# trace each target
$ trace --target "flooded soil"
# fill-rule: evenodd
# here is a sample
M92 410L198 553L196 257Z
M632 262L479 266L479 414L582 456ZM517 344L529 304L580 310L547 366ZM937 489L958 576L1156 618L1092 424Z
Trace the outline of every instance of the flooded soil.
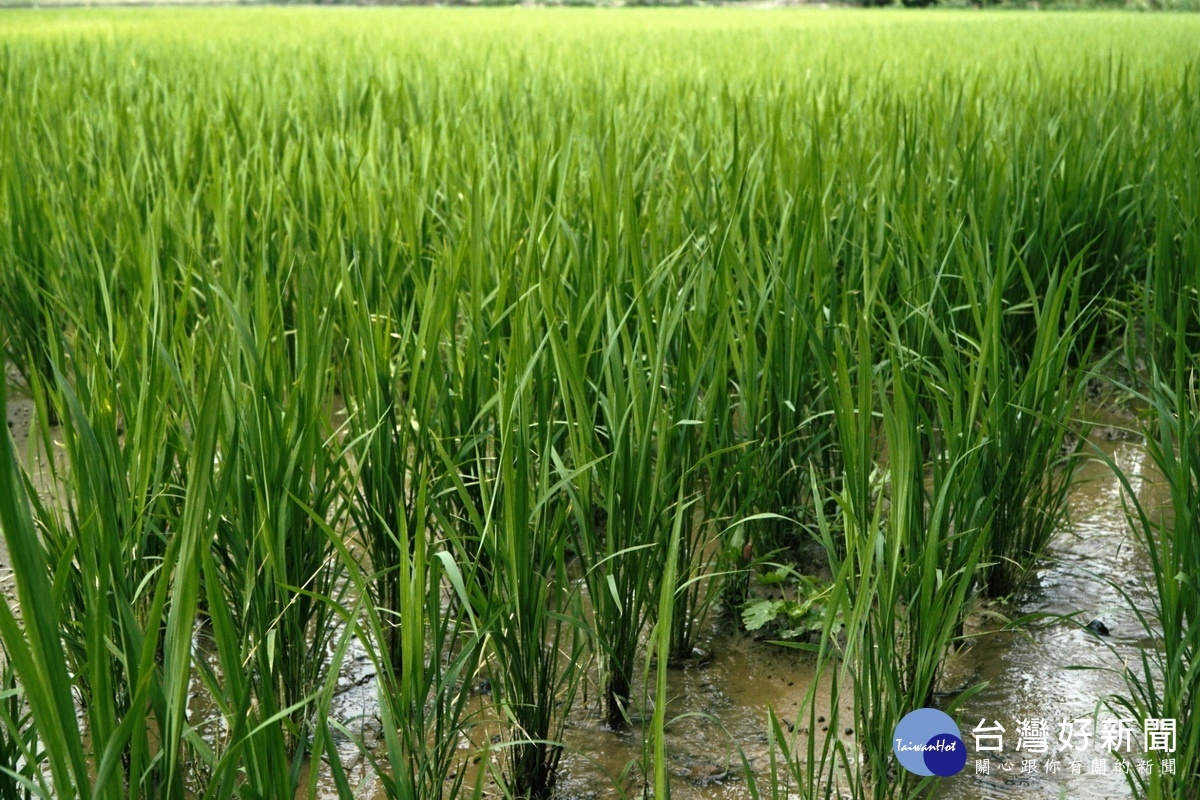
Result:
M751 797L743 765L748 763L760 782L769 774L767 712L772 708L789 732L799 728L795 742L806 742L808 715L803 706L814 676L812 658L797 650L769 645L734 632L714 634L709 652L690 667L670 669L666 741L673 797L683 800ZM645 744L640 726L653 713L653 703L635 698L631 714L635 724L619 732L605 726L593 670L585 701L581 696L566 722L557 796L577 800L622 796L638 797L654 776L642 774ZM354 642L343 664L330 717L373 750L382 745L374 668L360 644ZM473 720L462 741L467 788L482 781L484 797L500 797L500 789L480 770L486 768L488 744L502 742L503 728L496 721L488 691L475 690L470 715ZM337 735L334 740L347 771L358 785L358 796L378 800L385 797L356 743ZM816 700L820 722L829 716L827 688ZM852 729L832 733L854 747ZM848 704L841 711L842 720L853 718ZM331 789L320 797L336 798Z
M751 797L744 775L743 758L761 782L768 775L769 761L767 729L768 711L772 708L787 728L807 726L808 715L803 705L814 676L812 657L798 650L769 645L733 631L715 636L705 647L711 647L711 658L704 664L670 671L668 689L671 700L667 711L666 746L672 797L688 800ZM617 734L600 724L599 708L587 709L589 719L570 722L565 740L574 753L564 759L564 777L560 788L563 798L596 798L613 796L613 783L607 776L627 775L623 788L640 792L642 779L653 780L638 771L643 755L641 733L635 729ZM827 689L816 699L821 718L829 716ZM853 748L853 730L839 733ZM852 715L848 706L841 711L844 720Z
M1021 632L994 632L980 638L952 666L951 674L963 684L988 683L984 690L966 701L957 715L968 751L967 766L960 775L943 780L935 796L941 800L1079 798L1120 798L1133 796L1122 769L1122 760L1136 765L1142 736L1142 720L1127 721L1133 732L1127 744L1118 737L1120 758L1105 746L1105 734L1119 732L1118 715L1103 705L1107 696L1126 692L1122 672L1125 663L1137 664L1148 637L1116 587L1127 593L1142 612L1154 607L1148 581L1151 571L1145 551L1129 528L1121 503L1121 485L1108 466L1098 459L1085 466L1071 496L1071 526L1053 541L1048 558L1010 615L1039 614L1051 615L1023 626ZM1099 447L1128 477L1143 504L1154 510L1165 497L1143 447L1134 442L1099 442ZM1101 636L1084 627L1095 621L1110 635ZM1055 615L1073 615L1071 622Z
M1012 605L982 610L974 625L979 635L948 667L945 684L949 690L987 683L955 713L968 749L968 765L957 777L942 779L932 795L940 800L1131 797L1121 759L1105 746L1104 734L1118 716L1102 705L1107 696L1125 691L1121 671L1149 642L1117 586L1145 612L1153 607L1149 563L1124 518L1120 482L1099 458L1085 466L1071 495L1071 526L1058 537L1027 591ZM794 747L802 747L809 732L805 702L815 674L811 655L756 640L727 622L714 626L703 645L708 654L686 669L671 669L667 745L673 796L680 800L751 798L743 763L762 781L771 773L766 720L770 709L797 735ZM565 800L642 794L643 741L638 728L616 733L603 726L594 679L567 721L559 794ZM379 735L374 669L357 644L344 662L332 711L338 722L370 744ZM1141 444L1102 434L1096 444L1128 477L1147 509L1157 508L1161 490ZM33 402L17 397L6 408L7 425L38 490L47 473L41 454L27 442ZM356 745L347 739L336 745L363 797L382 797ZM840 730L818 732L819 736L836 736L854 751L853 711L847 704L838 711ZM1044 614L1015 632L1000 630L1002 618ZM1141 741L1141 720L1134 720L1130 752L1119 754L1134 764ZM830 718L828 687L818 687L815 717ZM5 553L0 548L0 586L9 593L12 580ZM1110 634L1104 637L1084 627L1097 619ZM470 739L490 738L486 723L473 732ZM481 742L463 741L464 755Z
M1128 526L1121 503L1121 483L1099 457L1083 466L1070 500L1071 525L1052 543L1048 556L1024 593L1011 606L982 611L975 624L979 637L950 664L945 682L949 689L987 683L955 713L968 748L968 766L956 777L941 780L931 795L941 800L1044 800L1048 798L1117 798L1133 796L1122 768L1136 768L1141 740L1142 720L1123 721L1103 704L1108 696L1125 692L1122 667L1137 660L1149 641L1117 586L1144 611L1153 608L1148 557ZM713 640L714 657L708 668L674 674L676 722L669 729L669 756L676 779L671 793L682 798L750 798L751 792L736 766L740 747L757 775L765 777L767 709L773 708L784 721L797 725L814 670L810 657L731 632ZM586 732L586 754L565 760L564 798L611 797L612 783L606 778L640 757L639 738L573 725L568 731L568 743ZM1123 470L1146 508L1155 509L1165 497L1142 445L1103 427L1092 438L1101 453ZM1034 616L1020 631L1002 631L997 619ZM1085 627L1097 619L1110 634L1103 637ZM848 706L839 711L842 726L854 717ZM1109 752L1109 737L1117 737L1118 753ZM853 745L853 732L833 732ZM1127 744L1122 731L1133 729ZM996 740L995 725L1005 728Z

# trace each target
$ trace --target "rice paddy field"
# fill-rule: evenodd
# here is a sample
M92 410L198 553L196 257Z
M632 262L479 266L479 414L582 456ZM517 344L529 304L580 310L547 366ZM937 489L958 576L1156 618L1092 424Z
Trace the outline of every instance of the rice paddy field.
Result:
M0 12L0 316L7 432L1 439L0 798L911 798L1195 797L1200 774L1200 597L1200 223L1200 17L1148 14L728 9L724 10L227 8L22 10ZM927 707L954 720L968 760L947 777L913 772L892 746L901 718ZM1134 732L1125 744L1108 736L1115 720Z

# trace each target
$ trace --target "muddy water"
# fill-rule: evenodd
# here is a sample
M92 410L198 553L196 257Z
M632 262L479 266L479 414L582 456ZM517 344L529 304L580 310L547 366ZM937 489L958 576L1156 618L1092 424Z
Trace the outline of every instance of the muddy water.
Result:
M813 678L812 659L799 651L768 645L733 632L716 635L706 646L711 647L711 659L700 665L671 671L668 684L670 703L667 711L666 748L669 772L672 776L672 797L687 800L706 798L746 798L751 796L744 777L743 757L761 782L769 772L767 717L770 708L789 726L807 726L808 714L801 709ZM616 783L631 794L640 795L642 781L653 779L640 773L638 765L643 757L641 735L635 730L616 734L600 725L598 708L588 709L585 718L570 721L566 735L567 746L579 751L564 759L564 773L560 791L565 798L598 798L614 796L614 778L626 772L626 779ZM819 715L828 718L827 690L817 701ZM837 733L853 748L853 733ZM843 720L852 716L848 705L842 711Z
M812 659L797 651L766 645L739 634L714 632L709 654L695 665L670 671L666 742L673 797L683 800L750 798L742 764L748 763L761 782L770 767L765 721L770 708L789 726L807 726L807 715L801 718L802 704L813 679ZM587 699L579 699L566 724L557 796L565 800L642 796L643 786L654 778L641 772L644 744L638 723L651 714L654 705L635 699L632 714L636 724L621 732L604 726L593 671ZM343 665L330 716L376 751L381 744L375 675L364 650L354 643ZM480 769L485 768L488 742L501 742L503 732L487 695L478 693L472 700L473 723L461 742L468 789L481 781L485 797L500 797L500 790ZM335 744L360 797L382 800L385 796L355 744L335 734ZM820 697L816 701L820 718L829 716L828 702ZM335 797L331 781L323 781L322 799ZM853 748L853 732L835 732ZM840 713L849 720L853 710L847 704ZM328 779L326 765L320 773Z
M1072 526L1057 539L1031 586L1005 614L1077 615L1077 624L1048 616L1024 627L1021 633L991 631L954 659L947 674L947 689L986 681L987 687L964 703L957 715L968 749L968 764L959 776L942 780L933 795L940 800L1078 798L1121 798L1132 796L1118 762L1094 735L1086 748L1077 736L1066 748L1059 742L1063 722L1090 720L1095 734L1114 714L1100 706L1105 698L1126 688L1119 672L1124 660L1134 664L1148 642L1111 580L1125 589L1143 611L1152 608L1149 563L1124 518L1119 483L1104 463L1086 465L1071 498ZM668 768L673 777L672 794L679 800L713 800L751 797L742 766L744 757L761 782L769 772L766 724L768 708L803 735L808 719L802 708L814 674L809 656L754 640L726 625L713 630L707 643L711 656L689 669L671 671L667 737ZM594 685L567 722L559 794L566 800L641 795L643 744L638 730L618 733L602 727ZM375 680L365 653L353 650L344 666L332 716L369 742L379 738ZM1117 442L1100 446L1129 477L1143 502L1154 508L1161 495L1143 449L1135 443ZM36 484L47 471L43 456L27 449L26 436L33 403L16 398L6 410L7 422ZM365 764L352 742L339 741L338 748L365 798L379 795ZM1047 751L1034 753L1027 742L1018 743L1020 723L1043 720ZM1005 728L999 750L981 751L977 744L996 744L995 738L976 740L973 730L982 721L989 729L998 723ZM854 748L853 711L844 706L839 714L844 730L829 731ZM1103 638L1081 628L1094 618L1103 621L1112 634ZM6 555L0 551L0 587L11 588ZM827 686L817 700L817 715L829 718ZM985 611L978 622L981 629L998 628ZM474 748L464 740L464 754Z
M981 636L951 663L946 680L948 690L986 681L985 689L967 700L957 714L969 755L967 768L955 778L942 779L932 794L940 800L1044 800L1048 798L1120 798L1133 796L1117 758L1103 745L1103 731L1119 716L1102 705L1106 697L1126 691L1120 671L1124 663L1137 663L1147 637L1111 580L1124 589L1143 612L1153 607L1149 562L1127 523L1121 503L1121 485L1107 465L1098 459L1084 466L1070 500L1071 526L1055 541L1030 586L1013 606L985 610L976 624ZM786 720L795 721L813 674L809 660L733 633L714 640L715 655L709 668L675 675L672 714L699 713L679 719L669 730L668 751L675 780L672 795L684 798L747 798L751 794L737 767L737 746L744 750L760 780L766 773L765 729L768 707ZM603 772L581 757L566 760L565 798L608 797L613 790L603 773L619 774L623 763L640 758L640 742L633 736L619 737L603 730L568 731L569 740L584 732L588 757L606 768ZM1132 442L1101 442L1097 445L1126 475L1148 510L1165 499L1143 447ZM1022 632L998 631L1000 612L1007 616L1048 615L1024 626ZM998 724L1006 728L999 741L985 735L976 742L973 728ZM1141 720L1134 720L1130 751L1124 757L1136 760L1141 739ZM1082 628L1094 619L1102 621L1111 633L1104 638ZM1038 752L1038 719L1046 733L1046 751ZM848 707L841 710L842 725L854 717ZM1063 721L1070 722L1072 735L1064 737ZM834 732L850 744L854 737ZM1085 740L1078 732L1087 730L1093 735ZM998 745L1001 751L976 749ZM1075 615L1076 623L1058 615ZM1020 736L1023 721L1028 736Z
M1146 635L1113 583L1123 588L1143 611L1154 607L1147 580L1151 572L1145 552L1128 527L1121 504L1121 486L1107 465L1096 461L1085 468L1071 499L1072 526L1053 543L1049 558L1018 605L1017 614L1077 615L1078 625L1051 617L1025 627L1025 633L999 632L982 638L952 666L962 682L987 681L987 687L965 703L957 716L969 752L965 771L944 781L935 795L940 800L1079 798L1120 798L1133 796L1116 756L1107 751L1100 734L1118 715L1102 706L1106 696L1126 691L1120 672L1124 662L1138 664ZM1152 509L1165 497L1142 446L1123 442L1102 444L1103 451L1125 472L1142 502ZM1102 638L1080 627L1098 618L1112 634ZM1133 720L1132 752L1125 755L1136 760L1142 721ZM1063 722L1070 723L1072 733L1083 730L1090 720L1091 740L1068 734ZM998 722L1006 732L976 736L975 727L994 728ZM1045 720L1046 748L1042 751L1035 720ZM1020 721L1027 722L1028 742L1020 734Z

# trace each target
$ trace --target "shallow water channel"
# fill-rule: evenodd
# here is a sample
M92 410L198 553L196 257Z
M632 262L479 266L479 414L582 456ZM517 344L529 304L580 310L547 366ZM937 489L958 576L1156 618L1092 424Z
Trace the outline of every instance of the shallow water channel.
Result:
M950 662L943 688L956 689L986 681L986 687L964 703L957 716L968 751L967 767L956 777L942 779L932 795L940 800L1078 798L1119 798L1132 796L1118 759L1104 747L1102 729L1118 716L1100 705L1106 696L1123 692L1122 662L1136 663L1147 636L1113 585L1122 586L1144 612L1152 609L1149 562L1126 522L1119 481L1099 458L1083 466L1071 498L1071 525L1056 540L1034 580L1014 605L981 611L972 627L981 634ZM714 626L710 640L704 643L710 654L688 669L672 670L667 748L673 796L680 800L751 797L742 765L745 758L761 782L769 772L767 713L772 708L786 726L806 727L805 697L813 679L812 659L801 652L753 640L727 621ZM602 726L594 684L568 719L559 795L566 800L615 797L618 785L630 796L641 795L643 745L638 730L617 734ZM333 712L345 726L370 740L375 719L375 678L364 653L349 653ZM1126 474L1148 510L1156 508L1161 494L1143 447L1131 441L1101 441L1097 446ZM24 452L32 403L18 398L10 403L5 415L19 452ZM353 744L342 742L343 758L356 764L361 796L374 797L377 791ZM843 697L838 730L830 731L854 748L853 712ZM1000 630L1000 614L1010 618L1028 614L1047 614L1014 632ZM12 588L6 555L0 546L0 580L6 593ZM1112 634L1104 638L1082 628L1091 620L1101 620ZM828 716L828 690L818 693L817 714ZM1132 721L1134 752L1141 741L1141 720ZM1078 734L1090 724L1091 737ZM1076 615L1073 622L1056 615Z
M988 798L1032 800L1036 798L1117 798L1133 796L1119 759L1105 747L1105 730L1117 735L1119 716L1101 705L1106 696L1127 691L1121 673L1124 664L1138 665L1148 637L1113 584L1122 588L1144 613L1153 608L1153 593L1148 582L1151 571L1146 552L1129 527L1121 502L1121 485L1108 466L1097 459L1084 467L1071 497L1071 525L1054 540L1048 558L1013 611L1018 614L1076 615L1076 623L1050 617L1024 626L1021 632L995 632L981 638L953 666L963 682L987 681L987 687L965 703L958 717L969 755L965 770L956 777L944 780L935 796L941 800ZM1099 446L1124 473L1151 514L1167 498L1143 446L1130 442L1105 442ZM1142 720L1130 721L1133 732L1127 747L1118 734L1119 754L1136 765L1142 738ZM1111 634L1104 638L1080 627L1094 620L1102 621ZM976 728L993 730L976 739Z

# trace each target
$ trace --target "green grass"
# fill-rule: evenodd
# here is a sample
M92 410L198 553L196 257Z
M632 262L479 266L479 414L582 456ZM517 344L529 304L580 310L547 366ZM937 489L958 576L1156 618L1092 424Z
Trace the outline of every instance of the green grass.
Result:
M915 797L929 786L893 772L890 731L906 710L934 702L942 668L977 597L1017 594L1062 524L1079 451L1070 438L1090 370L1117 351L1147 402L1152 453L1174 490L1174 528L1134 510L1154 563L1161 606L1141 612L1169 658L1130 675L1130 708L1181 717L1190 737L1194 586L1173 576L1200 571L1184 532L1194 519L1194 364L1200 346L1194 266L1200 256L1198 19L1149 15L749 10L293 9L259 8L5 11L0 39L0 344L37 408L35 442L57 458L41 494L3 439L0 520L16 574L17 603L0 609L0 634L9 667L0 686L0 792L66 797L315 797L314 770L342 797L356 791L336 741L356 741L389 798L482 794L488 775L506 797L547 797L554 793L568 720L592 714L614 729L645 726L643 774L657 797L670 792L666 671L704 641L711 617L746 604L754 564L796 565L815 542L833 576L813 652L824 680L852 704L858 749L833 740L797 742L772 718L770 784L749 777L755 796L819 796L834 783L860 797ZM347 652L358 641L376 671L381 747L330 712ZM1137 784L1150 797L1175 789Z

